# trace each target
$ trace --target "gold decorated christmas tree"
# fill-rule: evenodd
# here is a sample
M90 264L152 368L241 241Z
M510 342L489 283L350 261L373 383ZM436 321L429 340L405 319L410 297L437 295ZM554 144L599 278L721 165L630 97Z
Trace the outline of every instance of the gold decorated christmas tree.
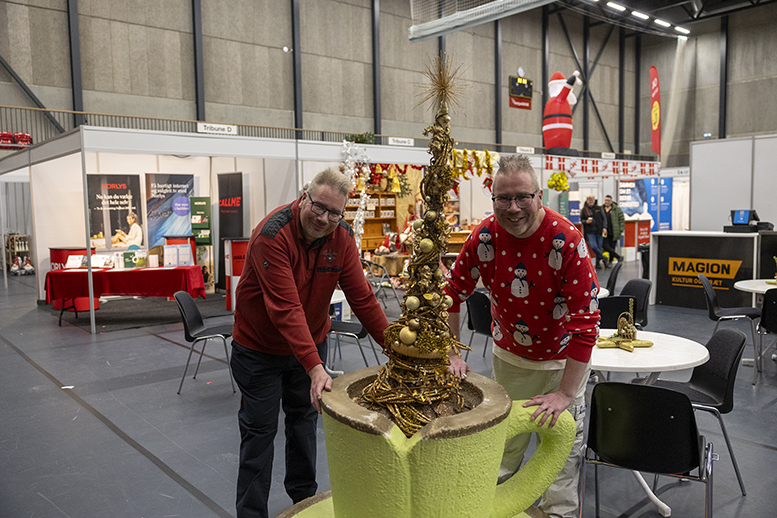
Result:
M452 164L453 141L450 132L449 104L456 103L457 86L455 82L459 69L452 70L450 59L439 56L424 72L429 81L422 103L432 101L436 112L434 124L424 130L424 135L429 136L429 152L432 156L420 187L425 206L424 216L413 223L414 235L406 292L401 307L402 313L398 320L390 324L385 332L388 360L375 381L363 390L362 399L369 404L386 409L400 429L409 437L437 416L460 412L463 402L460 392L460 380L448 372L448 354L452 348L458 355L465 346L453 339L449 325L447 310L454 302L443 290L447 283L441 265L441 257L447 250L450 228L443 211L455 174Z

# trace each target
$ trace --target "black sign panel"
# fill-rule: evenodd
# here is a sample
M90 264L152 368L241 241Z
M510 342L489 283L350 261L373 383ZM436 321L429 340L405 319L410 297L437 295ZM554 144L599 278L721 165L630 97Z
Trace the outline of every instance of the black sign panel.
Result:
M721 306L750 306L752 294L734 289L734 283L740 280L752 279L754 273L753 266L754 258L753 241L749 239L721 236L708 237L696 236L660 236L657 264L656 304L702 309L707 308L703 289L697 275L701 273L708 277L715 290Z
M234 173L218 174L219 216L219 238L243 237L243 202L242 173ZM226 290L224 254L222 249L219 258L219 270L217 287Z
M759 237L760 241L759 254L758 278L765 279L769 279L773 277L777 277L777 251L777 232L767 231L761 231Z
M514 97L531 98L533 94L533 82L532 80L516 76L509 76L509 96Z

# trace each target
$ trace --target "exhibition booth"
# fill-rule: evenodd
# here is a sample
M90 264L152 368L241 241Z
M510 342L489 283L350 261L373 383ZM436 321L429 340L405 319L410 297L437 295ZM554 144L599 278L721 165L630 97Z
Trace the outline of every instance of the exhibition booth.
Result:
M206 292L220 276L227 284L236 282L229 263L224 263L224 239L244 239L271 209L294 200L304 184L325 167L341 167L345 159L344 143L152 131L84 126L0 160L0 175L8 173L29 178L34 233L30 252L35 269L39 300L46 301L46 273L62 267L66 258L52 259L57 250L79 250L86 256L87 242L98 255L127 252L130 233L140 240L135 247L152 258L171 235L194 235L198 244L188 265L205 264ZM528 155L539 175L546 205L579 223L579 209L586 194L592 193L600 199L611 193L620 201L629 222L623 242L626 259L636 259L636 246L646 240L651 227L672 229L672 177L688 177L682 172L661 172L659 162L561 157L531 154L535 148L517 148ZM362 145L371 166L402 174L403 188L384 193L385 186L374 185L374 220L388 220L375 237L366 235L361 248L370 252L385 233L401 231L411 212L421 204L418 183L430 157L424 147ZM450 222L455 228L455 240L464 242L470 227L491 213L490 174L482 174L485 151L471 151L469 161L458 165L461 172L453 189ZM549 181L563 173L576 190L548 188ZM91 261L84 259L90 283L84 293L95 293Z

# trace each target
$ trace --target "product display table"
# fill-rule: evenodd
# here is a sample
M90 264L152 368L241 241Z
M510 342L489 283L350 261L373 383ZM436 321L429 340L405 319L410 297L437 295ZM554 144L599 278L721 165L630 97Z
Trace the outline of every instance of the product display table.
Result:
M178 291L187 291L194 298L200 297L205 298L205 288L200 265L171 268L103 269L92 270L93 282L93 296L97 298L101 296L115 295L153 297L171 297ZM80 297L88 297L87 269L61 269L47 272L45 281L46 293L46 304L56 300L68 300Z
M647 340L654 343L653 347L636 348L632 353L619 348L604 348L594 347L591 358L592 371L621 372L648 372L647 384L653 383L658 377L661 372L681 370L695 367L704 363L710 358L707 348L698 342L670 334L645 331L637 331L637 338L641 340ZM617 331L613 329L600 329L600 336L611 336Z

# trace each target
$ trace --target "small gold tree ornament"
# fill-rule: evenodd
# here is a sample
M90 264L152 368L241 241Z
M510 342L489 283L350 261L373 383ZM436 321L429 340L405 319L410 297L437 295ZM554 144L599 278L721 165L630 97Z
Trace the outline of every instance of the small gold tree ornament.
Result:
M429 81L422 103L433 99L436 112L434 124L424 130L424 135L429 137L429 153L433 156L420 185L421 194L425 204L425 215L413 223L414 233L413 246L401 316L389 325L384 334L389 359L374 382L362 391L362 400L370 405L384 408L408 438L436 417L456 413L462 409L463 401L460 393L459 380L448 371L449 362L448 355L451 348L458 354L467 347L453 339L448 322L448 310L454 302L444 291L447 282L441 267L441 257L447 250L450 227L442 211L455 176L452 164L453 139L450 134L449 103L458 104L455 98L459 90L455 83L460 67L452 71L450 58L438 56L434 63L428 65L425 74Z

